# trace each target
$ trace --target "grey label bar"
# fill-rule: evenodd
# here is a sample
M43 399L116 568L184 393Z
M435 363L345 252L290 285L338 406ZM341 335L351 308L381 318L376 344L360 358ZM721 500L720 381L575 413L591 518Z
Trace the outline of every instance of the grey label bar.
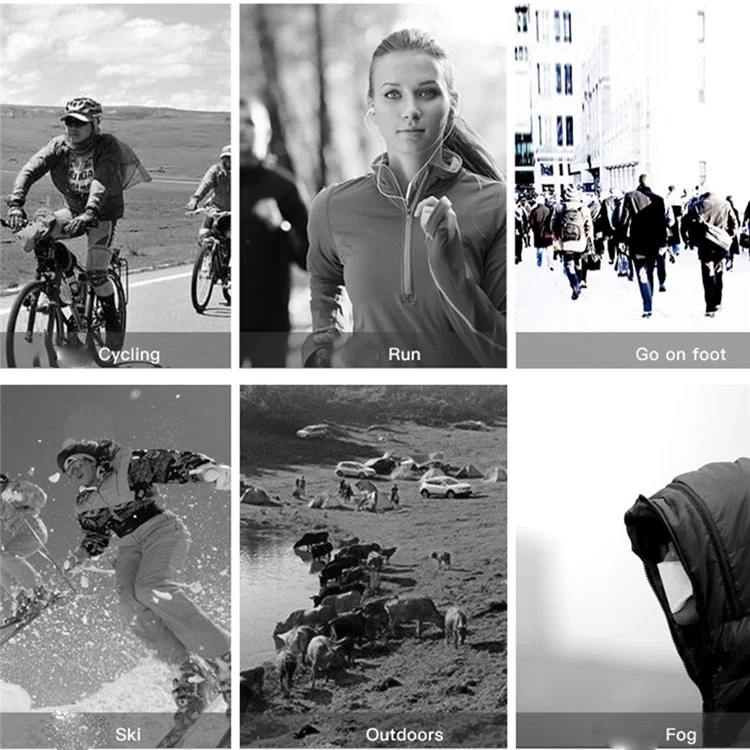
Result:
M644 369L725 369L750 368L750 334L739 333L518 333L517 338L517 368L621 368Z

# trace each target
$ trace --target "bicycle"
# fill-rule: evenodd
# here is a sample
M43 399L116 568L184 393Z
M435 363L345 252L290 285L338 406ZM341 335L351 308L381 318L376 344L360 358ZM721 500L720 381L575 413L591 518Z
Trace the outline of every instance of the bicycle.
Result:
M191 281L191 301L197 313L202 314L208 305L214 286L220 282L223 296L227 304L231 304L231 271L230 266L231 212L202 207L188 215L200 213L213 217L207 235L202 239L200 248L194 262Z
M25 284L17 296L10 310L5 341L7 367L41 367L45 355L49 367L59 367L58 351L66 347L83 348L90 352L95 363L100 367L113 366L106 343L105 319L100 300L96 294L87 273L64 243L49 236L49 231L35 240L33 250L36 261L35 279ZM127 260L121 257L119 248L111 248L112 255L107 273L108 279L113 285L123 333L125 332L129 282L129 266ZM10 227L6 221L0 220L3 227ZM106 348L107 356L101 354Z

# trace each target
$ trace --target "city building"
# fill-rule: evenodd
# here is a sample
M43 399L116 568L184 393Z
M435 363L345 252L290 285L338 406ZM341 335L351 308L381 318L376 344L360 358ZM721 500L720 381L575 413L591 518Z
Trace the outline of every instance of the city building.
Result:
M533 3L521 4L515 6L516 24L514 57L515 127L515 177L517 188L522 191L541 191L559 194L562 186L573 181L571 170L577 137L580 102L573 39L573 12L548 0Z

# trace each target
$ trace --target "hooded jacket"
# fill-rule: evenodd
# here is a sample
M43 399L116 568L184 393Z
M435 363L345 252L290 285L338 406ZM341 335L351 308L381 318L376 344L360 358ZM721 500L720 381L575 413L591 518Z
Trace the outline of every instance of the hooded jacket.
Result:
M77 520L85 535L80 545L90 558L101 555L108 545L112 534L122 537L150 518L163 511L157 503L159 496L158 484L181 484L201 481L199 477L189 472L213 461L203 454L162 449L144 450L132 450L107 440L102 445L102 456L98 463L96 480L93 486L80 488L75 504Z
M124 213L123 191L141 182L151 182L151 177L131 148L111 134L96 135L92 147L93 175L88 194L82 194L74 190L69 177L71 164L75 157L75 153L64 135L57 136L30 158L20 171L14 183L7 205L23 207L30 187L48 172L55 187L64 197L72 214L76 216L90 208L100 220L109 221L120 219Z
M368 364L389 365L383 358L391 346L412 346L422 353L418 365L430 367L463 366L505 366L506 353L506 232L505 185L467 172L459 156L446 149L435 155L404 196L384 153L373 162L371 174L326 188L313 201L308 229L311 306L314 333L303 349L304 359L340 333L338 295L345 286L353 305L353 344L361 333L371 355L381 358ZM449 199L453 209L448 222L427 238L413 212L427 196ZM454 211L458 223L451 222Z
M634 553L643 561L647 577L664 611L675 645L689 675L700 691L703 703L703 741L706 746L728 746L735 742L750 714L750 521L750 458L741 458L733 462L711 463L695 471L680 475L664 488L649 498L641 496L625 515L625 522ZM699 620L697 625L681 627L672 618L657 567L661 550L669 541L673 543L692 584Z

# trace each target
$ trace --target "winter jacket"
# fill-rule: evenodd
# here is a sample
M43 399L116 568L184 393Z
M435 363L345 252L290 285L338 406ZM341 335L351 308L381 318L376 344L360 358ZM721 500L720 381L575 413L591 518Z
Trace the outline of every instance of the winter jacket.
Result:
M552 212L550 208L543 204L537 204L531 210L529 217L530 226L533 234L533 243L535 248L545 248L551 246L554 238L550 226L550 219Z
M141 182L149 182L151 178L131 148L110 134L102 134L95 137L90 154L92 163L93 175L89 174L90 186L85 194L76 191L70 177L71 169L78 158L63 134L54 138L34 155L22 168L16 178L10 197L6 203L10 206L23 206L30 187L48 172L55 187L64 197L71 212L75 216L90 208L100 220L107 221L117 220L124 215L123 190Z
M0 519L4 528L13 535L26 528L24 517L28 520L39 517L39 511L46 505L47 495L41 488L34 484L25 480L10 480L0 495Z
M702 195L691 204L685 219L686 228L693 244L697 246L700 261L709 261L724 258L724 251L709 242L701 231L701 220L723 230L732 237L738 229L738 224L735 213L729 203L713 193L709 192Z
M122 537L150 518L163 511L157 504L159 495L157 484L179 484L202 481L190 471L213 461L203 454L162 449L144 450L134 450L110 443L107 457L99 463L98 476L95 486L82 488L76 498L76 516L84 535L81 546L88 556L94 557L102 554L108 545L112 534Z
M339 293L344 285L353 305L353 344L361 333L371 355L383 356L400 341L415 341L422 358L417 364L429 367L464 366L504 366L506 357L506 232L505 185L468 172L457 155L446 149L435 156L403 195L385 154L374 161L372 174L327 187L313 200L308 230L310 249L308 259L314 332L302 351L305 359L341 331L337 318ZM427 196L448 197L458 223L427 238L413 212ZM374 364L389 365L383 358Z
M675 645L689 675L700 691L703 703L703 741L706 746L730 746L737 738L750 713L750 574L750 458L741 458L733 462L712 463L677 477L663 489L648 498L641 496L624 516L633 551L643 560L647 577L664 611ZM664 547L669 541L673 542L691 581L700 622L692 626L679 627L672 618L657 567Z
M207 171L198 187L193 195L198 203L210 192L212 192L210 204L221 211L231 211L231 182L230 175L221 164L214 164Z
M665 247L667 243L667 213L663 198L657 195L649 187L640 187L624 196L621 209L619 227L621 234L620 240L627 243L632 254L655 258L660 248Z

